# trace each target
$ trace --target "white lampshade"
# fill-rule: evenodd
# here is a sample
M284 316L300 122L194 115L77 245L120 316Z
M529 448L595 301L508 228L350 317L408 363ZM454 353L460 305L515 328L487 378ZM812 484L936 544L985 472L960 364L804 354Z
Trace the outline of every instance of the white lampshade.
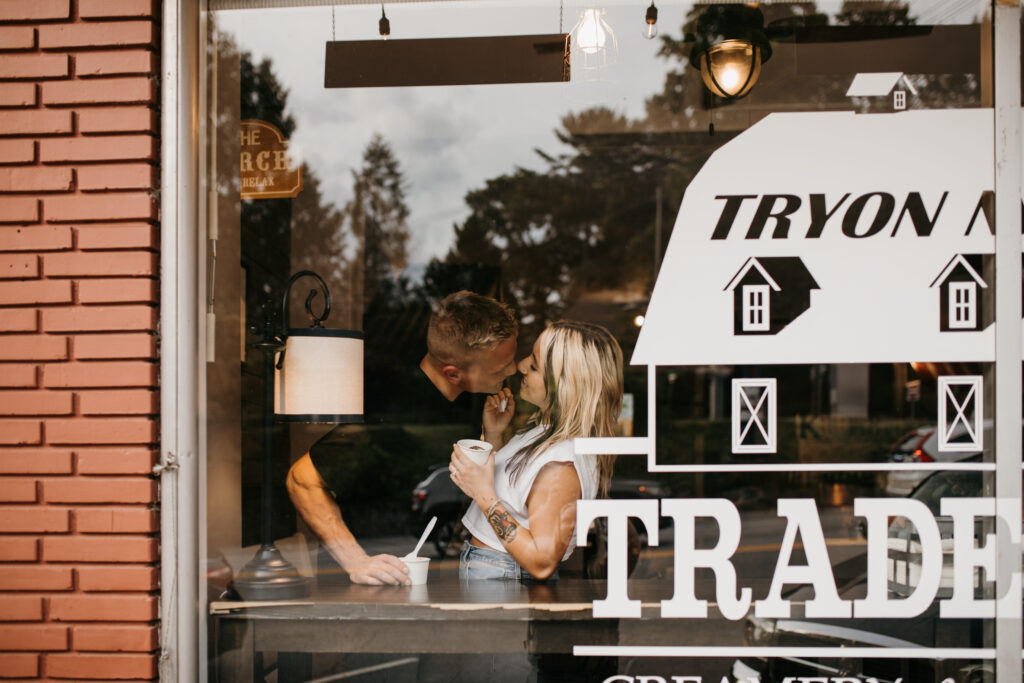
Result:
M279 421L345 423L363 421L363 334L357 331L316 328L289 330L282 367L275 370L275 419Z

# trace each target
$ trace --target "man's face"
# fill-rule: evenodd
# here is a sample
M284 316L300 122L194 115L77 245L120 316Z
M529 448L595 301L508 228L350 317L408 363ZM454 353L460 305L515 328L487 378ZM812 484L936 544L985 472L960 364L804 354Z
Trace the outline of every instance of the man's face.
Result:
M501 388L505 379L516 372L515 356L517 349L516 338L511 338L488 349L479 351L473 354L470 360L462 370L462 378L459 385L465 392L490 394L497 393Z

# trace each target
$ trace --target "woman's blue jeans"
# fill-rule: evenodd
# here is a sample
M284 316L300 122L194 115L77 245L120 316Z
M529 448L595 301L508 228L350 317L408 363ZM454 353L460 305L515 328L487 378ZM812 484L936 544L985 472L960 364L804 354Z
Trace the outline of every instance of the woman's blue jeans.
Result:
M473 545L467 541L464 545L460 557L459 578L464 580L493 579L518 580L523 583L532 583L539 582L518 564L511 554ZM549 581L557 579L557 571L545 580Z

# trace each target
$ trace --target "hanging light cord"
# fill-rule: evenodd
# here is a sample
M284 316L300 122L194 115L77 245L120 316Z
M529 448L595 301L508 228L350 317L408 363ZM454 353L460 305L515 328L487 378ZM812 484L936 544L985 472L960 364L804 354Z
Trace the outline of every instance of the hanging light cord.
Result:
M335 26L335 9L333 5L331 7L331 19L332 37L332 41L336 41Z

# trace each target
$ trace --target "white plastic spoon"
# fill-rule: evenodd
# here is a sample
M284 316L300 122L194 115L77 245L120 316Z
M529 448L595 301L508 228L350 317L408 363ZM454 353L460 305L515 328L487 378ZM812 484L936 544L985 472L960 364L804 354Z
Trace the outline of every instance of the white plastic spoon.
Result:
M435 515L429 522L421 536L413 551L406 555L405 558L413 558L418 557L418 552L423 545L432 529L433 529L437 520Z

